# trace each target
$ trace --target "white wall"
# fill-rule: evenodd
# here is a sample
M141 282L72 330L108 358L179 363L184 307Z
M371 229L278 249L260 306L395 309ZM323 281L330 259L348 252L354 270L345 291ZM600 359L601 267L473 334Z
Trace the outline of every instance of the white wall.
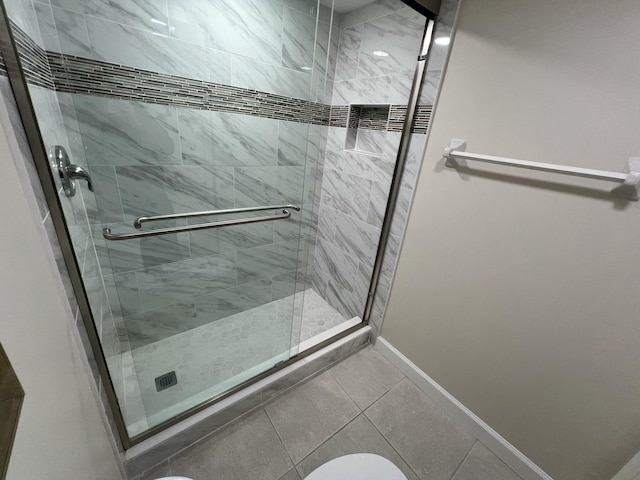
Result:
M88 480L112 480L122 478L116 454L112 448L86 369L86 359L80 349L78 335L45 232L24 168L10 158L15 152L15 139L7 140L6 131L11 131L7 115L3 109L1 120L6 130L0 128L0 149L3 153L3 184L0 197L0 339L25 391L25 397L8 472L8 480L34 480L38 479L61 480L77 479ZM8 141L14 142L10 149Z
M640 319L637 300L640 283L640 204L615 203L607 193L612 184L475 164L484 174L462 173L443 168L441 154L451 138L467 139L468 151L622 172L628 156L640 156L640 4L635 0L560 0L552 3L526 0L463 0L449 64L434 119L382 334L391 343L555 479L608 479L640 449Z

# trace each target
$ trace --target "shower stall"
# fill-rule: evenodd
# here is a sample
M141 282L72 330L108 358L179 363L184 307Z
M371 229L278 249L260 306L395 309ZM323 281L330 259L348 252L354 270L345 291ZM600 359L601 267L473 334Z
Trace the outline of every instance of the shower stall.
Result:
M425 76L422 72L436 17L417 2L386 0L353 2L306 0L131 0L51 1L4 0L5 23L1 48L8 73L69 271L69 298L84 321L94 361L126 449L177 420L369 323L374 328L380 325L424 144L428 123L447 48L433 45ZM448 37L456 5L444 2L435 30Z

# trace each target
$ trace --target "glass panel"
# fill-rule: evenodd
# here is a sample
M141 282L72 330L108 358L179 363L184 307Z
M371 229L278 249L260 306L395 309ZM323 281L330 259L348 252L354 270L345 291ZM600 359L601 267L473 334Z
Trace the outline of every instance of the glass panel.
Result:
M99 336L129 433L133 437L244 382L343 330L360 323L367 297L406 106L425 18L400 2L376 1L354 9L347 2L307 0L215 0L158 2L125 0L44 3L18 0L5 0L45 146L62 145L71 161L91 176L93 191L79 178L76 196L66 197L62 183L57 184ZM381 292L386 296L424 139L433 89L443 67L434 60L421 102L406 176L381 280ZM282 209L169 219L133 226L136 217L288 204L301 207L288 218L195 231L185 227L211 222L283 215ZM165 235L118 241L104 239L103 228L120 235L180 226L183 230ZM381 318L384 299L373 312Z

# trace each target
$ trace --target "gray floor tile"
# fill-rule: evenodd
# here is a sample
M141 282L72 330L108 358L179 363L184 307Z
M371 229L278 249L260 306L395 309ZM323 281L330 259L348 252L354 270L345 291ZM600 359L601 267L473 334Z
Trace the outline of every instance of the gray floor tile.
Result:
M293 468L289 457L264 410L260 409L225 428L208 438L186 449L170 459L172 474L196 479L241 480L251 479L276 480Z
M402 373L371 346L369 346L336 365L330 371L340 385L361 409L365 409L396 385L405 377Z
M464 428L446 414L423 392L406 378L364 412L372 422L422 480L449 480L476 441Z
M308 382L297 387L265 406L267 412L292 459L297 463L310 453L360 413L359 409L331 376L326 372Z
M136 479L138 480L153 480L168 476L171 474L168 460L166 460L158 465L152 468L145 472Z
M301 480L301 478L299 474L295 468L293 468L278 480Z
M308 476L311 472L323 464L340 456L358 453L373 453L388 459L403 471L408 480L417 480L417 476L378 431L363 413L317 449L297 465L299 473L304 477Z
M474 446L452 479L453 480L522 480L520 476L504 463L486 447L478 441Z

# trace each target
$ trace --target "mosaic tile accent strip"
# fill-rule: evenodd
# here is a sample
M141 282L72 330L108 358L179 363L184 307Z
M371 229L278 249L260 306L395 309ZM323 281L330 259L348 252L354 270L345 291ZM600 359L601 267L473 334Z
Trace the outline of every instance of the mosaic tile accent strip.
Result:
M46 52L29 37L25 32L12 22L12 29L27 81L31 84L66 93L85 94L197 109L234 113L295 122L346 128L352 106L346 105L333 106L270 93L149 71L86 58L52 52ZM357 118L359 128L397 132L402 130L406 109L405 105L391 105L389 110L378 107L358 106L359 115L351 117L355 122ZM432 109L431 105L419 105L416 113L412 133L426 133ZM7 75L5 63L0 55L0 75Z
M411 133L426 134L431 116L433 105L418 105L414 116L414 120ZM401 132L406 116L406 106L402 105L392 105L389 114L389 123L387 129L391 132Z
M331 106L330 111L329 126L336 127L342 127L346 128L349 115L350 107L349 105L340 105L336 106Z
M42 87L54 90L55 88L54 82L51 73L46 52L38 45L22 30L15 23L11 22L11 26L17 48L27 82Z
M257 116L289 121L327 125L331 108L324 104L259 91L148 71L80 57L48 52L48 56L57 90L68 93L86 94L198 109L228 112Z
M390 105L383 105L379 106L362 106L361 108L358 128L362 129L377 130L386 130L388 122L390 109Z

